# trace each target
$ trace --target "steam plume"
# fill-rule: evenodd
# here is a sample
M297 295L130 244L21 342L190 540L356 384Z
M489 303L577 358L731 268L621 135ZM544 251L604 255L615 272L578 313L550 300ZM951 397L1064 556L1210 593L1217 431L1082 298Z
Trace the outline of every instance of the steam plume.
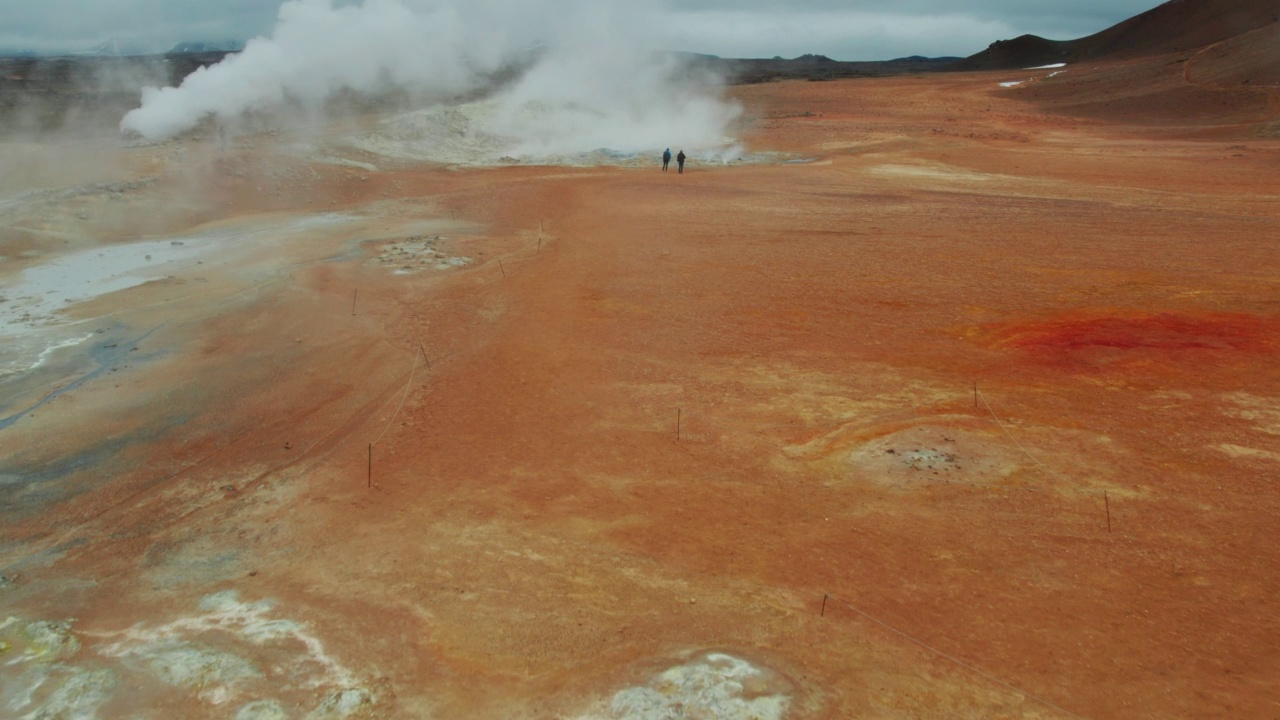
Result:
M630 151L675 145L704 150L722 145L738 109L720 99L718 83L693 75L673 57L645 50L662 40L660 16L623 0L366 0L361 4L336 6L333 0L290 0L282 5L272 37L251 40L242 52L192 74L178 88L144 89L141 106L124 117L121 130L158 142L190 130L210 116L231 123L247 113L270 112L292 104L317 109L338 91L349 90L371 93L398 88L424 97L454 97L485 88L495 72L536 55L538 60L493 100L480 131L508 139L507 152L534 156L605 148Z

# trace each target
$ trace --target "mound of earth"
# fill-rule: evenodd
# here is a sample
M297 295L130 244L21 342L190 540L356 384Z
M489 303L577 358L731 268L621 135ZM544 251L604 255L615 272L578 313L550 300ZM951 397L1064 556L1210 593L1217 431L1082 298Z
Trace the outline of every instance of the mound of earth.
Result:
M1073 61L1074 59L1070 41L1056 41L1028 34L1009 40L999 40L993 43L984 51L955 63L952 67L956 69L968 70L1011 69Z

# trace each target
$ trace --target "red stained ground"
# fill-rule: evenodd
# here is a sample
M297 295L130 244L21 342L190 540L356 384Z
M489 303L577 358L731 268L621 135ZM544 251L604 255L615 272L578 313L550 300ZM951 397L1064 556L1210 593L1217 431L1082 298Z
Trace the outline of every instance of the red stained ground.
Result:
M1200 316L1166 313L1149 315L1103 315L1067 317L1003 328L997 331L998 342L1002 345L1048 356L1085 354L1101 349L1146 351L1175 353L1200 350L1245 353L1275 353L1280 332L1280 319L1239 314L1212 314Z

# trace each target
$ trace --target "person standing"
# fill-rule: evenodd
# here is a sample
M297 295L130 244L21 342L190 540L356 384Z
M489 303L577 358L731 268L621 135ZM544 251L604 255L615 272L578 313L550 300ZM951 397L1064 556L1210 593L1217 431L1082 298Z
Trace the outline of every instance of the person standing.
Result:
M669 147L664 152L662 156L662 162L663 160L662 169L664 173L668 170L668 166L672 156Z
M686 159L686 155L681 149L676 157L678 165L678 173L681 174L683 173L683 167Z

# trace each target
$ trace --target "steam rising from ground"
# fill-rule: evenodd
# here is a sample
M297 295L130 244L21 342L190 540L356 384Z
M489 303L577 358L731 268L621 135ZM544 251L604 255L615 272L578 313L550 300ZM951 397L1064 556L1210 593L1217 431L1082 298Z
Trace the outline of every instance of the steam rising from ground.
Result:
M673 55L651 51L662 34L651 4L616 0L364 0L363 4L335 6L334 0L290 0L282 5L272 37L252 40L242 53L189 75L179 88L144 89L141 107L125 116L120 129L151 141L163 141L194 128L209 117L232 127L246 117L297 106L316 113L337 94L351 91L371 95L392 91L407 92L429 104L460 105L458 98L487 96L483 113L466 113L476 126L459 129L456 134L493 139L484 146L495 154L518 157L541 157L606 148L622 152L650 151L670 146L703 153L726 145L739 108L720 99L720 80L697 72ZM449 134L435 135L432 142L450 142ZM501 83L515 69L518 79Z

